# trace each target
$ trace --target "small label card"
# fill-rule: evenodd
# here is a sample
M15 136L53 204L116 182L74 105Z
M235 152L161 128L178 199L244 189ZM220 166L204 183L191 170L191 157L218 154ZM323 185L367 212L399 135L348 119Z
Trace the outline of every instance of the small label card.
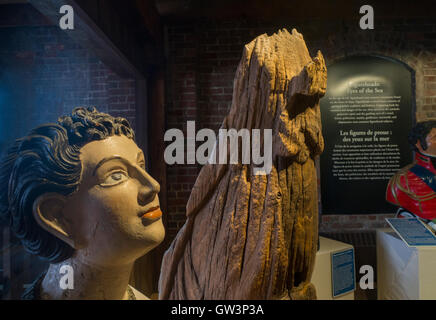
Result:
M423 222L416 218L386 218L387 222L398 235L409 247L426 246L436 246L436 236L425 226Z
M350 249L343 251L336 252L331 254L332 278L332 293L333 297L340 296L355 290L355 272L354 253L354 249L350 247Z

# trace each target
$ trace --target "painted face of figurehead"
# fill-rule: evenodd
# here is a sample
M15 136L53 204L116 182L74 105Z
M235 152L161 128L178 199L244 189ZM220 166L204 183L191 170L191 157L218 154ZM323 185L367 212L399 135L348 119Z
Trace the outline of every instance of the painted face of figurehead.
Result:
M101 260L108 263L117 257L134 260L153 248L163 240L164 232L159 205L158 193L160 189L159 185L145 170L145 161L143 153L132 140L124 136L113 136L104 140L91 142L83 147L81 151L81 158L83 165L83 174L81 187L71 200L78 205L82 222L78 225L77 232L86 249L94 259Z
M82 256L96 264L103 265L109 265L113 263L127 263L132 262L159 244L163 239L165 233L161 218L158 195L160 188L159 184L145 171L145 164L144 155L132 139L122 136L115 135L99 141L94 141L87 144L81 149L82 174L81 183L77 192L65 199L62 214L68 222L69 235L75 248L83 251Z

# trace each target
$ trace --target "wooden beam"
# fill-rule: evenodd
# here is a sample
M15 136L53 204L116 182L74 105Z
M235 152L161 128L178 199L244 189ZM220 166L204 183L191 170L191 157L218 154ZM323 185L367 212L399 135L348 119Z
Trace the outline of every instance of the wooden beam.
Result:
M147 154L147 170L153 178L159 182L160 186L159 200L161 209L164 214L162 219L165 229L167 229L167 194L166 165L164 159L165 141L164 143L165 125L165 76L163 68L159 68L149 75L147 86L148 98L148 130L147 143L149 152ZM166 241L146 255L136 261L132 277L132 281L137 289L149 296L158 293L158 283L162 259L164 252L169 244Z
M95 1L81 1L82 6L78 4L78 1L70 0L28 0L31 4L54 24L59 26L59 21L62 15L59 11L62 5L71 5L74 10L74 18L75 30L64 30L71 38L83 47L89 49L94 52L96 56L114 71L121 76L133 78L144 77L147 72L147 62L143 59L144 55L142 50L132 38L131 32L123 27L122 21L118 21L116 12L111 11L110 7L102 4L101 0ZM88 11L91 14L101 16L96 21L88 15ZM86 6L86 11L81 7Z

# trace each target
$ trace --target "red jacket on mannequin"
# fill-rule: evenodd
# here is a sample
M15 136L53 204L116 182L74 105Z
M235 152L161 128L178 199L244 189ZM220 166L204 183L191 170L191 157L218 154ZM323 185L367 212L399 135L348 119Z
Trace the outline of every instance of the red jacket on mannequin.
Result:
M424 155L416 152L414 163L400 170L390 179L386 193L386 201L403 208L408 211L421 218L429 220L436 219L436 193L432 186L436 187L436 170L433 165L430 157Z
M427 121L419 123L414 127L409 135L409 142L413 147L415 151L415 162L399 170L390 180L386 192L386 200L391 203L399 207L420 218L431 221L436 219L436 125L436 121Z

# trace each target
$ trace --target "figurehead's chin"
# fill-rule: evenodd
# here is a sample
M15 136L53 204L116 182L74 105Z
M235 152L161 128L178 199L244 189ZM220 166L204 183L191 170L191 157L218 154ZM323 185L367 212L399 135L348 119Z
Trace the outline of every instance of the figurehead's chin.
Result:
M162 219L158 219L158 220L146 226L140 226L143 228L142 233L142 234L139 238L141 242L146 244L149 250L151 250L156 247L163 242L163 241L165 237L165 229L163 225Z

